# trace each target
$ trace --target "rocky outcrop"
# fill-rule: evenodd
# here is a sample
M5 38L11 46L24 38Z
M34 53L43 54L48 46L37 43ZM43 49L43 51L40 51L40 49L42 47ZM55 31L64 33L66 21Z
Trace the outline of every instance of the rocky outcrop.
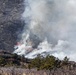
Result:
M9 68L0 68L0 75L76 75L76 68L70 70L66 69L68 70L64 69L59 69L59 68L55 70L50 71L48 70L44 70L38 71L35 69L30 69L32 70L26 69L24 69L11 67Z
M0 0L0 49L5 50L9 50L10 52L13 51L13 48L16 43L17 38L17 34L21 32L18 31L21 31L22 27L23 29L24 21L21 20L21 14L22 14L24 10L24 6L23 1L25 0Z

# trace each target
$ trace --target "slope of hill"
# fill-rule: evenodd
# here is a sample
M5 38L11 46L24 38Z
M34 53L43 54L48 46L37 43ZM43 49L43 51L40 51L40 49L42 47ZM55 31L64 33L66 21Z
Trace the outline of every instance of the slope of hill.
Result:
M2 51L0 51L0 75L76 75L76 62L72 61L68 61L66 57L65 58L64 60L60 60L57 58L56 60L56 58L52 56L48 56L45 58L38 56L37 58L33 59L29 60L31 59L27 59L22 56L19 56L15 54L11 54L10 52Z
M21 14L22 14L24 10L23 6L24 8L23 1L24 0L0 0L0 49L5 50L13 51L13 48L16 43L17 35L19 30L20 31L21 30L24 24L24 23L21 19Z

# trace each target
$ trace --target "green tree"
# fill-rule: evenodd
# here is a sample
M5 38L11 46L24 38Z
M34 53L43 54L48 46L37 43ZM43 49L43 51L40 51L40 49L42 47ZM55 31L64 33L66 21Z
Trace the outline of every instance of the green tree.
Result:
M68 63L69 59L66 55L66 57L64 57L63 61L63 65L67 65Z
M66 56L63 60L64 62L68 62L69 60L70 59Z
M6 63L4 58L0 56L0 66L4 66Z
M49 56L49 55L45 58L44 65L41 66L42 69L49 69L50 70L54 68L55 67L55 63L56 61L54 56Z

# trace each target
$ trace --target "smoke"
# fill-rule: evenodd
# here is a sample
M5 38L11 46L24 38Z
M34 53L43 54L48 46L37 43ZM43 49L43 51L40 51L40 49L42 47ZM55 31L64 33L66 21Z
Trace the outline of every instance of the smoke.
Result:
M23 30L23 33L21 35L22 37L20 41L19 41L21 45L17 45L15 46L15 50L14 52L20 55L25 55L25 57L32 58L36 57L38 55L36 54L48 55L48 54L53 55L61 59L62 59L66 56L67 56L72 60L76 61L75 56L76 58L76 53L74 52L76 52L75 48L76 50L75 44L76 46L76 41L75 37L76 33L76 0L25 0L24 2L25 6L25 10L23 14L22 15L22 19L24 19L26 24Z

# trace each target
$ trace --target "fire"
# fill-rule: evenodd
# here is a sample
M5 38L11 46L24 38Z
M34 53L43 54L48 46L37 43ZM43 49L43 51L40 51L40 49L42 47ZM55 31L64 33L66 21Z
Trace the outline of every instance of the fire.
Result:
M16 45L17 45L17 46L22 44L19 42L18 41Z
M61 59L66 56L70 57L72 61L73 60L76 60L75 58L76 56L76 35L75 37L76 33L76 0L25 0L25 10L23 14L22 13L22 17L25 21L26 22L22 33L21 35L21 39L15 46L15 51L14 51L15 53L27 56L29 59L29 57L33 57L39 53L40 54L44 54L45 52L45 55L50 54L51 56L51 54L55 56L60 58ZM46 38L47 40L44 39Z

